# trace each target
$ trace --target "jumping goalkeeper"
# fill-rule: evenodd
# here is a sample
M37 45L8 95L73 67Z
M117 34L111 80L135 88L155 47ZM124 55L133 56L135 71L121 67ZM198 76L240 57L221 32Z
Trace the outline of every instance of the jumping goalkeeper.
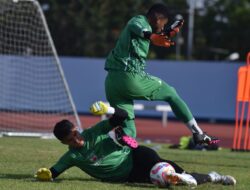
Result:
M85 130L81 133L78 132L76 127L68 120L63 120L57 123L54 128L54 135L64 144L69 146L69 150L60 158L58 162L49 169L47 168L40 168L35 175L36 179L44 181L52 181L66 170L74 166L79 168L91 176L104 181L115 182L127 182L150 183L150 170L157 162L167 162L173 166L175 170L175 173L165 174L166 183L174 185L179 184L194 186L207 182L218 183L226 185L236 185L236 180L231 176L224 176L214 172L210 172L209 174L187 173L179 166L172 161L163 159L153 150L147 147L141 146L130 148L127 146L118 146L106 133L114 128L121 126L119 125L128 117L127 112L119 108L116 108L111 118L98 123L94 126ZM91 106L91 111L105 114L109 110L105 104L98 102Z
M219 140L204 133L197 123L190 110L186 104L177 93L174 88L159 78L150 75L145 72L145 66L146 58L149 50L150 42L154 45L168 48L175 44L169 39L172 37L178 32L181 25L178 25L169 31L163 30L168 23L168 12L166 6L162 4L154 4L149 10L146 15L138 15L129 20L121 34L115 47L109 54L106 60L105 69L108 73L106 77L105 84L106 97L112 107L125 109L128 113L128 117L123 124L124 130L127 135L134 137L136 137L136 130L134 120L135 117L133 108L134 100L143 100L156 101L161 100L169 103L176 117L186 124L188 128L192 132L195 143L200 144L207 143L205 144L217 143Z

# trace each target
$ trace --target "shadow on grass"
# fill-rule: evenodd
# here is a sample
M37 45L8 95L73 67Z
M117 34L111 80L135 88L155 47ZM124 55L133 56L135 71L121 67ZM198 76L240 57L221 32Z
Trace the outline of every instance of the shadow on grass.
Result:
M125 186L143 188L151 188L155 186L153 184L141 183L127 183L111 182L103 181L93 178L82 178L78 177L76 178L61 178L57 179L52 183L59 183L65 181L69 181L74 182L72 181L90 182L96 182L112 184L120 184ZM23 180L33 182L43 182L41 181L37 181L32 175L28 174L6 174L0 173L0 179L8 179L19 180Z
M116 184L126 186L132 187L145 188L150 188L155 187L155 185L147 183L137 183L121 182L117 182L103 181L98 179L92 178L63 178L55 180L59 182L62 181L82 181L86 182L87 181L92 182L90 181L95 182L104 183L113 185Z
M152 184L140 183L127 183L124 185L131 187L146 188L151 188L156 186Z
M92 178L60 178L62 179L57 179L53 182L69 181L77 181L88 182L86 181L91 182L96 182L110 184L112 185L116 184L124 186L134 187L143 188L151 188L155 186L156 185L144 183L133 183L123 182L125 183L121 182L115 182L103 181L98 179Z
M102 182L100 180L93 178L82 178L78 177L76 178L60 178L55 180L54 182L58 182L59 183L63 181L76 181L91 182Z
M3 173L5 174L1 173L0 174L0 179L16 179L14 180L19 179L32 179L33 177L33 176L29 174L30 175L26 174L9 174Z
M9 179L20 180L24 180L34 182L41 182L43 181L39 181L35 179L33 175L27 174L14 174L0 173L0 179ZM53 182L59 183L63 181L83 181L85 182L90 181L97 182L101 182L100 180L92 178L82 178L78 177L76 178L61 178L57 179L54 181Z

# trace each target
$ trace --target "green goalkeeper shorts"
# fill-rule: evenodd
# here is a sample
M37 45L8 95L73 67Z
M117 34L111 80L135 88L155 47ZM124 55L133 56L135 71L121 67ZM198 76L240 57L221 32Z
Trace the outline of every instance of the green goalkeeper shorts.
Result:
M105 85L106 97L112 107L118 107L127 111L129 116L129 120L133 120L135 116L134 117L133 100L148 100L155 101L153 100L161 101L165 101L169 103L171 107L177 118L181 120L186 123L186 122L190 121L193 117L189 109L183 100L179 96L174 88L169 85L159 78L146 74L138 74L126 72L113 71L109 71L105 81ZM129 122L131 126L131 122Z
M115 107L119 107L124 109L128 112L130 120L134 118L133 103L134 100L155 100L154 93L155 95L162 85L162 80L156 77L155 77L148 75L142 75L125 72L109 72L106 78L105 85L106 97L110 104Z

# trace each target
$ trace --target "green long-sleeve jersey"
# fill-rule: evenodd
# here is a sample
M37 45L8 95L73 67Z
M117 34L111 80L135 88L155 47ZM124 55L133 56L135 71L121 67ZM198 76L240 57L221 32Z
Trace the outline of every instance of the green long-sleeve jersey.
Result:
M122 147L114 143L114 142L107 134L112 128L107 119L90 128L82 132L81 134L84 140L84 146L78 149L74 148L70 148L59 160L53 167L58 173L61 173L67 169L71 167L75 166L79 168L91 176L102 180L111 181L125 181L129 175L133 165L132 158L132 153L130 149L126 146Z
M143 32L147 31L148 32L152 32L152 29L146 17L142 15L138 15L129 20L126 26L122 32L120 36L114 49L110 53L107 58L105 65L105 70L120 71L139 73L144 72L145 68L145 64L149 49L150 44L150 40L145 38Z

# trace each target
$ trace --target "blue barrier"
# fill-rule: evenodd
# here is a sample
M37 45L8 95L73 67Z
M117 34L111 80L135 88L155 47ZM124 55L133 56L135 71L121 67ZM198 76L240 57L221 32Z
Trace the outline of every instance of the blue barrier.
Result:
M161 78L174 87L190 108L194 116L199 119L220 120L234 120L235 114L235 101L237 81L237 72L239 67L244 63L208 62L210 61L169 61L149 60L147 63L147 72ZM106 72L103 70L105 59L83 58L60 57L61 62L73 96L78 112L83 113L88 113L88 107L93 101L100 100L105 100L104 83ZM149 111L141 111L136 115L145 116L160 116L160 113ZM163 102L158 102L136 101L148 105L163 104Z

